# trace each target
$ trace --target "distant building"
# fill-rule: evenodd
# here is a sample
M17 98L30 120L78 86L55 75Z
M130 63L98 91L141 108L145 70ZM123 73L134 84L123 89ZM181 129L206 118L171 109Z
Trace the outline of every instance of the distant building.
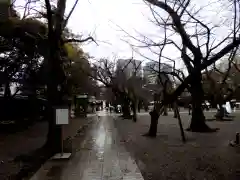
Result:
M157 79L157 74L159 73L157 73L159 70L159 66L158 62L147 62L143 68L143 73L144 79L145 79L147 84L155 84Z
M117 62L117 71L120 72L122 71L125 75L128 78L134 75L139 76L137 77L142 77L142 62L138 60L128 59L119 59Z
M172 72L173 70L172 66L168 64L164 63L161 63L160 68L160 70L159 67L159 63L157 62L150 61L152 62L147 62L143 68L143 73L144 79L145 79L147 84L157 84L158 82L158 78L159 70L161 71L164 72ZM163 75L161 75L163 79L164 79Z

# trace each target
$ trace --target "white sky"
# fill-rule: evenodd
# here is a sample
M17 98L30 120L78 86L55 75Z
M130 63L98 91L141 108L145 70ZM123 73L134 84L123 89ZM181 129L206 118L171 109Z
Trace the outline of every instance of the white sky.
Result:
M132 35L137 35L134 29L143 34L147 34L156 35L160 33L159 29L157 29L155 25L148 21L148 17L152 17L148 7L144 4L142 0L80 0L67 26L75 33L86 36L90 34L99 42L99 46L97 46L93 43L83 46L84 50L96 58L117 56L123 58L128 58L132 56L132 51L130 46L125 42L120 39L128 39L130 38L124 38L125 32L120 31L120 27ZM207 6L201 14L201 18L204 18L205 22L210 22L214 24L217 24L225 20L220 17L226 16L229 12L224 9L223 5L210 0L196 0L198 7L208 4L210 2L214 3L214 4ZM228 29L223 26L215 30L216 36L223 37L228 34ZM179 53L170 46L166 48L165 53L172 57L170 58L179 57ZM158 59L153 54L146 50L140 52L153 59ZM68 0L67 3L67 13L75 1L75 0ZM145 59L136 53L133 54L136 59L144 60ZM181 66L181 64L177 62L177 66ZM102 40L111 44L101 42Z
M84 46L84 49L92 55L98 58L103 57L110 57L114 55L124 58L128 58L132 56L132 51L129 45L120 39L123 37L124 33L119 31L120 27L130 33L134 35L134 29L138 30L141 32L148 32L150 27L152 24L148 23L146 19L142 14L148 12L148 8L144 5L143 5L141 0L80 0L80 1L73 14L67 26L72 29L75 33L87 35L92 34L100 44L97 46L93 43L87 46ZM76 1L74 0L68 0L68 9ZM100 41L108 42L109 44Z
M87 37L89 35L93 36L98 41L99 47L93 43L82 45L84 51L97 58L118 56L120 58L128 58L132 56L132 51L130 46L120 39L129 40L124 32L120 31L120 27L135 37L137 35L136 30L142 34L154 36L161 34L161 31L149 21L148 18L152 17L148 7L144 4L142 0L80 0L69 21L68 26L74 33ZM223 24L224 19L220 18L223 16L229 15L229 13L224 5L219 2L225 0L195 0L197 6L202 6L212 2L219 1L206 7L199 18L203 18L206 22L210 22L214 24ZM214 31L216 37L222 39L228 32L228 28L223 26L222 26ZM179 56L179 53L170 46L164 50L164 54L174 59ZM141 51L146 56L157 60L157 56L147 50ZM66 14L70 9L76 0L67 0L67 5ZM141 60L145 59L136 53L133 53L134 58ZM17 0L17 4L22 4L27 1L22 0ZM177 61L176 65L182 68L182 64Z

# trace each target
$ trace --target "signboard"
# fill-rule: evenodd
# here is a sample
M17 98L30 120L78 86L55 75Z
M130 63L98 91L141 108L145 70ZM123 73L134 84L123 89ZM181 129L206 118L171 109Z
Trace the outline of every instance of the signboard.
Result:
M56 109L56 124L58 125L69 124L69 110L67 109Z
M232 111L231 107L230 102L226 102L226 110L230 115L232 112Z

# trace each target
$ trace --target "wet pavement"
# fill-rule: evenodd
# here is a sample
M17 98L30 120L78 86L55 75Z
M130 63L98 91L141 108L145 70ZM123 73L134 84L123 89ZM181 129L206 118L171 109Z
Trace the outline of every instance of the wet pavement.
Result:
M96 118L96 121L88 130L84 140L80 143L80 148L76 154L68 160L62 161L50 160L46 162L43 166L30 180L143 180L143 178L138 167L137 167L136 163L131 156L126 150L124 146L120 142L120 138L118 135L117 130L114 126L114 116L109 116L109 114L105 112L100 112Z

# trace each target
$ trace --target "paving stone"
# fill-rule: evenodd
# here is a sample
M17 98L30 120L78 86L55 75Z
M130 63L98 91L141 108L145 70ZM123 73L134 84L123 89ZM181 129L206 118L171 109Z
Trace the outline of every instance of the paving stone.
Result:
M74 157L67 162L63 163L61 166L57 166L58 170L53 173L49 173L45 171L50 171L54 163L51 161L46 162L44 166L30 179L33 180L43 180L48 179L71 180L126 180L143 180L142 176L138 167L134 160L126 150L124 146L119 143L119 139L117 130L114 126L113 117L108 115L108 113L104 112L100 112L98 120L97 119L95 123L87 132L86 139L82 143L79 149L76 153Z

